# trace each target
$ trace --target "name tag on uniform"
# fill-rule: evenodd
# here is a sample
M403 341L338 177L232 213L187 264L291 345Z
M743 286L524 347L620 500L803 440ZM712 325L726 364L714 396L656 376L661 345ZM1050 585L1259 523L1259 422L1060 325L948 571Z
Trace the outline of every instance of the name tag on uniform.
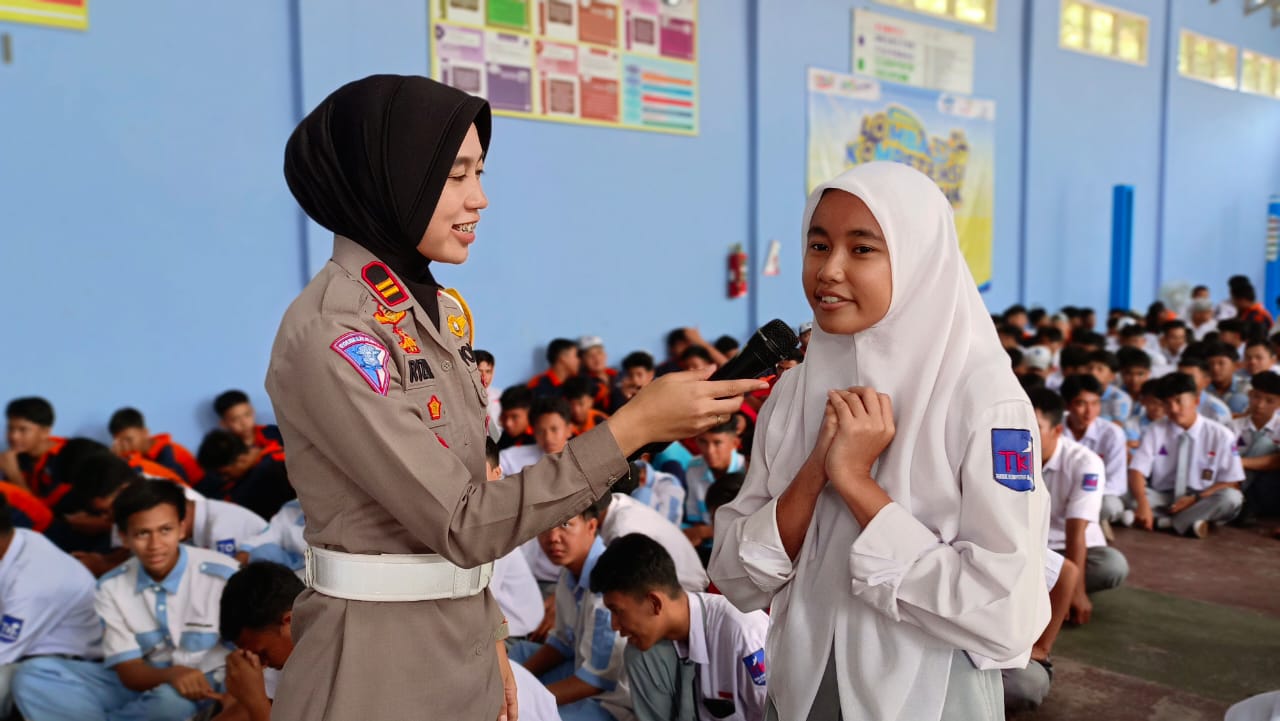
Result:
M424 383L435 378L434 372L426 359L422 358L417 358L408 360L409 380L409 385Z
M1031 431L1023 429L992 429L993 477L999 483L1015 491L1024 492L1034 490L1034 471L1032 467L1033 441Z
M237 545L234 539L224 539L216 541L215 546L217 551L226 555L234 557L236 555Z
M1212 481L1213 479L1214 473L1212 469L1204 469L1202 472L1202 479L1206 481Z

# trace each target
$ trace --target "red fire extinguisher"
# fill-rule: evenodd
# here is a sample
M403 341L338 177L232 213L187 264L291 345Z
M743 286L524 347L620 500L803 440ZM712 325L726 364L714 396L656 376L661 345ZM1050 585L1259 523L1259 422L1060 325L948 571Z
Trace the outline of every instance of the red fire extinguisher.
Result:
M731 248L728 258L728 281L727 294L730 299L744 297L748 291L748 257L741 244L734 244Z

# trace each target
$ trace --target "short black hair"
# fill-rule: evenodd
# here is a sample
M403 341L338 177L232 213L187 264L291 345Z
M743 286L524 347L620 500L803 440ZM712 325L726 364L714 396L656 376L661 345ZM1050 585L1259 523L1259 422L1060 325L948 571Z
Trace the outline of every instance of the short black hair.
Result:
M661 591L673 599L684 596L672 557L661 544L649 537L639 533L632 533L613 540L599 558L590 576L590 589L592 593L622 592L634 597L642 597L651 591Z
M7 496L0 492L0 538L7 537L15 530L15 522L13 516L13 512L8 502Z
M222 429L215 429L206 434L198 449L196 458L199 465L206 471L215 472L233 463L242 455L248 452L249 448L239 436L229 431Z
M1256 292L1251 283L1239 285L1231 288L1231 296L1233 300L1241 300L1251 302L1256 302L1257 297Z
M1020 386L1027 392L1037 388L1045 388L1045 379L1039 375L1032 373L1025 373L1016 376Z
M1080 332L1073 334L1073 343L1082 346L1089 346L1101 349L1105 347L1106 343L1106 338L1097 332L1082 330Z
M1168 400L1186 392L1197 396L1197 388L1195 382L1190 375L1180 372L1173 372L1161 378L1155 390L1155 396L1161 400Z
M583 376L575 376L564 381L560 387L560 394L564 399L569 400L585 397L594 398L596 387L596 380Z
M1113 372L1119 372L1121 368L1120 362L1117 355L1105 350L1098 350L1089 354L1088 359L1090 364L1095 363L1101 364L1106 366Z
M216 414L220 419L232 408L237 405L244 403L251 403L248 395L242 391L237 389L232 389L219 394L214 400L213 407Z
M679 361L687 361L693 358L699 358L710 364L713 360L709 352L704 347L695 345L690 345L680 354Z
M1251 285L1251 281L1248 276L1239 274L1229 276L1228 283L1228 287L1234 289L1238 287L1242 287L1247 285Z
M17 398L9 402L6 409L6 418L10 420L18 419L25 420L40 426L53 427L55 418L54 412L51 402L41 397L32 396Z
M134 408L130 407L126 407L118 410L111 415L108 425L109 435L114 436L127 429L135 428L142 429L146 428L145 420L141 412Z
M503 411L517 409L528 409L532 407L534 399L533 391L525 385L516 385L508 388L502 392L500 399L500 404Z
M1273 371L1268 370L1253 375L1251 379L1251 384L1252 388L1261 392L1273 395L1280 395L1280 375Z
M1139 395L1143 397L1151 396L1159 399L1159 386L1163 379L1163 378L1153 378L1149 379L1143 383L1139 390Z
M1239 361L1239 355L1237 349L1229 345L1220 341L1215 343L1205 344L1203 354L1206 359L1220 356L1225 357L1234 362Z
M70 484L70 489L64 498L67 508L71 510L89 510L91 500L107 497L121 488L139 479L139 473L124 460L105 449L86 454L71 466L66 468L66 474L61 480Z
M627 355L621 362L621 366L624 371L630 370L634 368L642 368L652 372L655 368L655 362L653 356L646 352L642 351L636 351Z
M1208 292L1211 289L1207 286L1203 285L1196 285L1192 290L1192 296L1202 291Z
M1147 333L1146 327L1136 323L1125 326L1118 331L1120 338L1128 338L1145 337Z
M736 436L738 432L736 423L731 416L727 421L712 427L703 432L704 434L708 433L713 434L728 434Z
M1027 311L1028 321L1033 327L1038 325L1046 316L1047 312L1044 308L1038 307L1034 307Z
M91 456L101 453L113 455L107 446L93 439L82 437L74 437L67 440L60 451L52 459L49 463L49 471L55 483L69 483L76 474L78 464Z
M267 561L256 561L245 566L231 576L224 586L220 601L219 627L222 639L234 644L244 630L263 630L280 624L284 615L292 609L295 599L306 587L292 570L280 564Z
M1232 332L1244 336L1246 331L1246 324L1241 318L1230 318L1221 320L1217 324L1217 329L1219 333L1226 332Z
M720 352L726 354L732 351L740 348L739 342L731 336L727 335L722 335L714 341L713 346Z
M486 461L493 467L500 467L500 452L496 442L490 437L486 435L485 450Z
M1264 347L1272 356L1276 355L1276 349L1266 340L1254 338L1248 341L1245 346L1246 350L1255 347Z
M1065 404L1063 398L1047 388L1041 387L1028 390L1027 394L1034 409L1047 419L1053 427L1062 424L1065 412Z
M740 472L729 473L712 483L706 493L705 502L709 512L714 513L714 510L733 501L740 492L745 480L745 474Z
M1035 336L1034 342L1038 344L1047 343L1061 343L1064 339L1062 331L1056 327L1050 326L1046 326L1038 329Z
M666 347L669 352L677 345L681 343L689 343L687 334L684 328L676 328L669 332L666 337Z
M186 500L182 487L169 480L139 479L132 482L121 491L112 504L114 519L117 528L122 535L127 532L129 519L132 515L166 504L170 505L176 510L179 521L184 520L187 508Z
M1009 357L1012 368L1016 368L1022 364L1024 356L1023 352L1017 348L1006 348L1006 352Z
M1090 352L1086 349L1077 345L1068 345L1063 348L1060 353L1058 366L1063 369L1085 367L1090 361Z
M1002 317L1007 320L1010 315L1027 314L1027 310L1025 306L1019 304L1015 304L1010 306L1003 312Z
M1152 366L1151 356L1141 349L1126 346L1117 349L1116 356L1122 370L1135 367L1139 367L1150 370Z
M476 364L487 363L492 366L496 364L494 355L490 352L486 350L473 350L473 356Z
M577 344L570 340L563 338L555 338L548 344L546 352L546 360L549 365L554 365L562 355L570 350L577 351Z
M1160 329L1161 334L1165 334L1172 330L1182 329L1182 330L1187 331L1188 329L1186 324L1180 320L1170 320L1161 324Z
M531 425L536 423L538 419L544 416L554 414L561 416L567 423L572 423L572 415L567 399L559 397L548 397L535 400L529 413L529 421Z
M1177 364L1177 368L1197 368L1204 372L1208 373L1208 365L1207 358L1203 353L1203 348L1194 347L1188 347L1182 354L1178 360Z
M1087 374L1075 374L1065 378L1061 387L1061 396L1066 403L1070 403L1082 393L1087 392L1101 396L1104 390L1101 383L1094 376Z
M600 518L607 510L612 502L612 493L605 493L600 497L578 514L585 521L596 520Z

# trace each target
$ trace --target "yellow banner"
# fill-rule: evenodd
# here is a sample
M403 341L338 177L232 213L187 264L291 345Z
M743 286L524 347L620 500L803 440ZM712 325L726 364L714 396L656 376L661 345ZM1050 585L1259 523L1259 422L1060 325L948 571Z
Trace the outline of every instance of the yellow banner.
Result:
M88 0L0 0L0 21L11 21L44 26L83 30L88 29Z

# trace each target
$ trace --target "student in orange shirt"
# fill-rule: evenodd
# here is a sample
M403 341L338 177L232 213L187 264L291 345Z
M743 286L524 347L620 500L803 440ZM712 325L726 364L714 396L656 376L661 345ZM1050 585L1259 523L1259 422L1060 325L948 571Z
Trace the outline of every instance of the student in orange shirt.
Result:
M247 446L263 449L273 443L283 446L283 439L278 427L272 424L262 425L256 424L256 412L247 395L242 391L233 389L225 392L216 397L213 406L222 427L240 437Z
M109 420L108 429L113 439L112 449L116 454L126 458L132 453L138 453L144 459L158 464L172 471L180 477L186 485L195 485L203 479L204 473L190 451L183 446L172 441L170 434L152 435L146 425L143 415L136 409L127 407L116 411Z
M566 381L561 387L564 399L568 402L571 416L570 420L572 435L576 437L590 430L607 419L608 415L595 408L594 384L593 379L583 376L577 376Z
M50 506L55 503L47 498L55 485L50 470L50 463L63 447L65 439L53 436L54 412L52 405L42 397L25 397L12 400L6 408L8 450L0 454L0 472L7 481L30 492Z
M597 336L582 336L578 342L579 353L581 365L581 377L590 379L593 383L593 404L599 411L612 412L612 397L618 381L618 371L608 366L608 359L603 340Z
M578 346L572 341L564 338L556 338L549 343L546 352L546 357L549 369L545 372L534 377L528 381L527 385L533 392L535 398L557 397L561 395L561 386L565 381L579 373L581 366Z
M196 490L205 496L238 504L265 518L273 516L283 504L297 496L289 482L285 464L285 456L282 446L273 442L262 448L248 446L240 436L225 430L213 430L206 435L197 452L197 460L207 474Z

